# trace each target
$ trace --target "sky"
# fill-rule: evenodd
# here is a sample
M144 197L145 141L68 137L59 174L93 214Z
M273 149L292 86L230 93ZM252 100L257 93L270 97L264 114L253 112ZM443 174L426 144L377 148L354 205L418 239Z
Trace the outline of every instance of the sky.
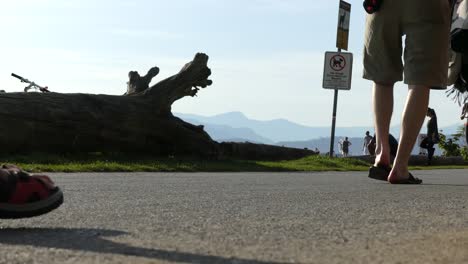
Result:
M25 85L9 75L16 73L41 85L47 85L51 91L66 93L87 93L121 95L126 91L127 74L131 70L137 70L143 75L153 66L160 67L160 74L153 79L153 84L174 74L199 51L210 55L209 66L212 70L213 85L200 91L197 97L186 97L173 104L173 112L196 114L208 116L233 111L242 111L248 118L260 120L285 119L308 126L331 126L333 103L333 90L322 89L324 58L325 51L336 51L336 31L338 20L338 0L144 0L17 0L3 1L0 10L0 21L2 36L0 43L0 88L9 92L23 91ZM339 91L336 126L372 126L373 122L371 110L371 82L362 79L362 51L365 16L361 0L351 0L352 8L351 13L349 50L354 56L352 84L351 91ZM463 123L458 117L462 108L446 97L444 91L432 92L430 105L438 114L439 127ZM395 88L395 107L392 125L398 125L408 89L400 82Z

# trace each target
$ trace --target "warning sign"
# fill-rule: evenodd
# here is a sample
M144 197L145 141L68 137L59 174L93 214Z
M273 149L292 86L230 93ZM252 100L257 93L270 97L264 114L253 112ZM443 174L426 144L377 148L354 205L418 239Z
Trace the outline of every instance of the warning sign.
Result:
M336 47L340 49L347 50L348 50L349 30L350 22L351 4L348 3L344 1L340 1L339 14L338 18L337 39Z
M334 55L330 60L330 66L333 70L338 71L342 71L345 67L347 63L346 64L346 60L344 56L340 54L336 55Z
M327 89L350 90L351 88L352 67L353 59L352 53L336 52L326 52L325 55L324 71L323 80L323 88Z

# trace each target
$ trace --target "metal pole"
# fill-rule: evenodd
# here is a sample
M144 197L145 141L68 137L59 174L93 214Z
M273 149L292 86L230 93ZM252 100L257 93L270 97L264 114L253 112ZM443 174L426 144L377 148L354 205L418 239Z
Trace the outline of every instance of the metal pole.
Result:
M334 147L335 129L336 123L337 107L338 93L338 89L335 89L334 96L334 103L333 107L332 124L331 137L330 146L330 157L331 159L334 155Z
M334 145L335 133L336 121L337 109L338 93L338 89L335 89L334 96L334 101L332 119L332 126L331 135L330 146L329 157L332 158L334 157ZM341 49L338 49L338 52L341 52Z

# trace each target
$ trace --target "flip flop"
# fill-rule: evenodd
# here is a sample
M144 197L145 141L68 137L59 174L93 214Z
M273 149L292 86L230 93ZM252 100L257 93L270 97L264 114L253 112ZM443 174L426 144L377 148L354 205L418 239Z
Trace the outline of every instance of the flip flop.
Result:
M421 179L414 177L410 172L409 175L408 179L403 179L395 181L390 181L391 184L421 184L423 181Z
M391 167L387 165L383 165L379 164L376 166L371 166L369 169L369 173L368 177L372 179L384 181L387 181L387 179L390 173L391 169Z
M63 202L63 194L59 187L55 186L52 180L47 175L33 175L26 172L14 165L5 165L0 168L0 219L17 219L38 216L49 212L59 207Z

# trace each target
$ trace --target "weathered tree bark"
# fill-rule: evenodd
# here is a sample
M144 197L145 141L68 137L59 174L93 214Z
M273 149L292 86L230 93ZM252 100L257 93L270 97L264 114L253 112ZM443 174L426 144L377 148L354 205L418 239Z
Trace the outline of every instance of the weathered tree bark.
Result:
M102 151L143 152L161 155L191 155L210 156L218 154L218 144L211 139L201 126L197 126L187 123L172 115L171 108L172 103L186 96L195 96L200 88L205 88L213 83L208 78L212 72L207 66L208 56L199 52L191 62L186 64L179 73L158 83L147 89L134 91L127 96L97 95L93 94L33 93L0 93L0 121L2 125L0 132L0 152L25 152L29 151L48 152L79 152ZM155 66L148 74L149 81L158 73L159 69Z
M129 76L129 80L128 84L127 91L124 95L135 95L139 94L149 88L149 85L153 77L154 78L159 72L159 68L157 67L152 67L145 76L141 77L137 71L130 71L128 75Z

